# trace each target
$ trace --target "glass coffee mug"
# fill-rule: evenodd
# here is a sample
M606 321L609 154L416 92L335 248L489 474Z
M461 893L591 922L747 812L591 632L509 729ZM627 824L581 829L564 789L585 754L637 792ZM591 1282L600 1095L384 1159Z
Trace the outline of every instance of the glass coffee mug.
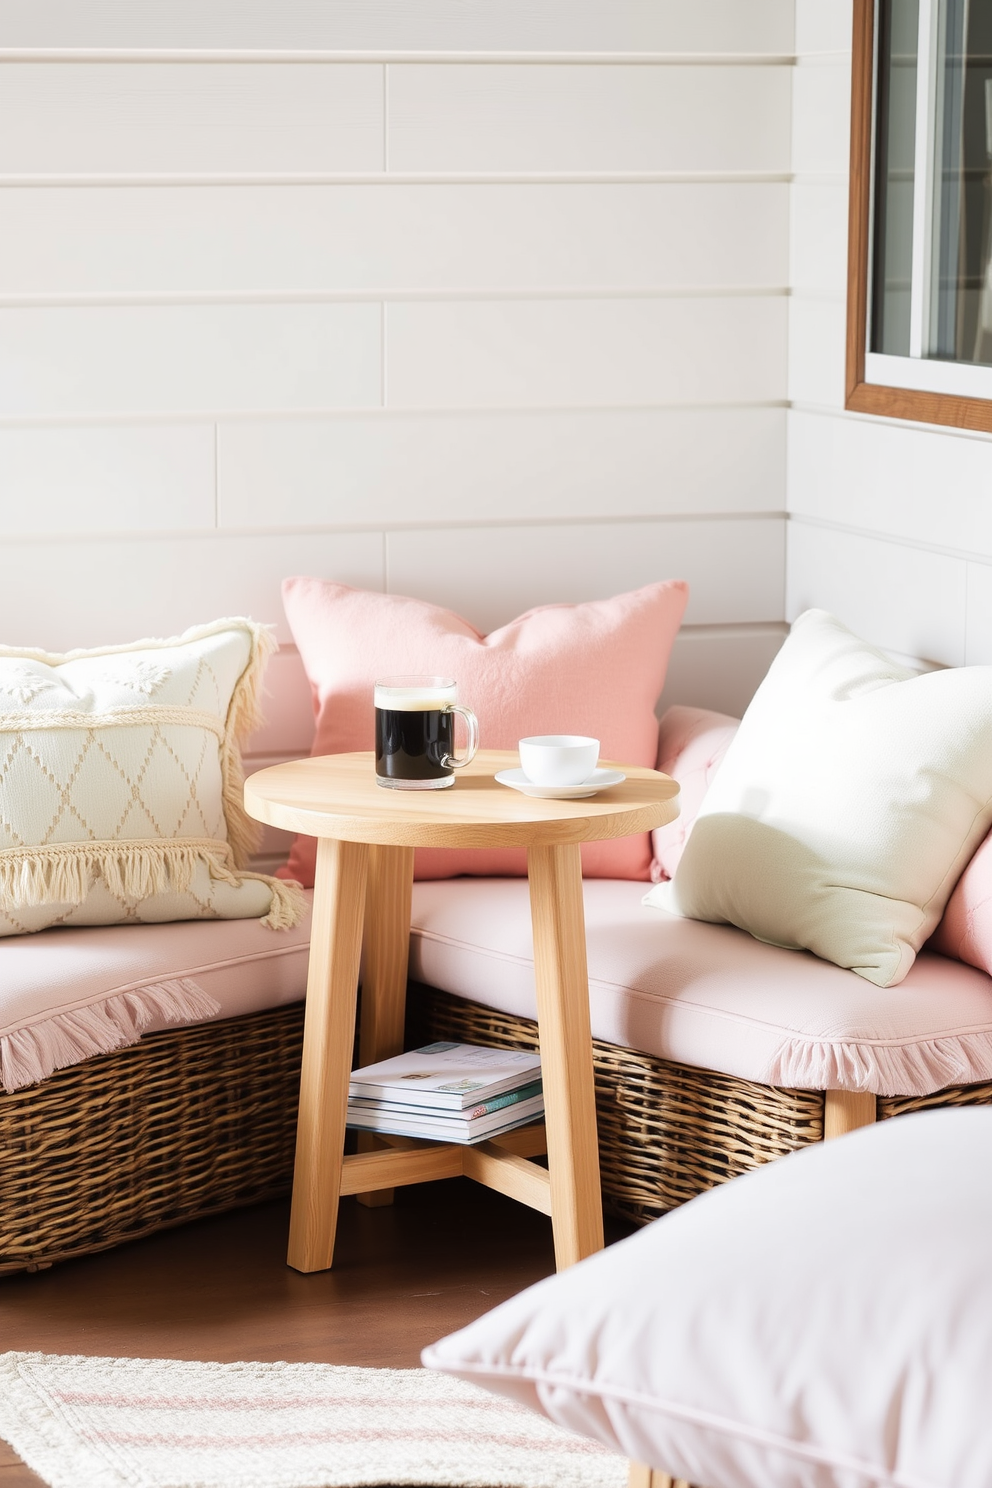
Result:
M454 783L454 771L470 763L478 750L479 732L476 714L457 703L457 684L451 679L432 676L391 676L376 681L374 689L376 776L379 786L409 790L445 789ZM463 718L469 731L466 754L460 758L454 754L454 718L457 713Z

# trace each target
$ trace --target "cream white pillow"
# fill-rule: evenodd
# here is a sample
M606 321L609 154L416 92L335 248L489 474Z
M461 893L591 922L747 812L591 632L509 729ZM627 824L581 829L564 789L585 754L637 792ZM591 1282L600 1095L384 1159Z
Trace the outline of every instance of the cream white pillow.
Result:
M520 1294L425 1352L422 1361L540 1410L559 1424L692 1484L729 1488L987 1488L992 1481L992 1272L987 1253L992 1220L992 1111L974 1108L907 1115L791 1155L709 1191L620 1243Z
M762 941L789 948L805 948L884 987L900 982L937 924L957 879L992 822L992 667L969 667L918 675L898 665L821 610L801 615L755 696L700 809L673 881L651 890L645 901L686 917L740 926Z
M257 724L257 698L265 659L273 644L267 631L248 620L230 619L189 630L178 638L59 655L0 646L0 936L53 927L188 919L265 917L262 922L277 929L297 922L305 905L298 887L244 871L258 830L244 812L239 741Z

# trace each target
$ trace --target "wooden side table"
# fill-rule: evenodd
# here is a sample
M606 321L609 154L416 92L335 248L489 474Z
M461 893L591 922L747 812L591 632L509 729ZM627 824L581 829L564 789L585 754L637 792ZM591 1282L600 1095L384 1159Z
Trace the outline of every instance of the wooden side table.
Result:
M494 782L494 773L518 763L511 752L482 751L444 792L405 792L377 787L372 753L339 754L275 766L251 776L244 787L247 812L266 823L318 837L318 844L295 1170L288 1256L289 1265L306 1273L332 1266L339 1195L378 1193L399 1185L464 1174L551 1215L559 1269L603 1247L603 1234L579 844L644 832L676 817L678 784L648 769L624 766L628 779L596 796L575 801L533 799ZM527 847L533 925L538 1020L545 1100L545 1125L519 1129L478 1145L437 1144L383 1136L384 1149L343 1156L360 956L365 937L361 1040L363 1065L402 1051L414 854L417 847ZM529 1159L547 1150L548 1169Z

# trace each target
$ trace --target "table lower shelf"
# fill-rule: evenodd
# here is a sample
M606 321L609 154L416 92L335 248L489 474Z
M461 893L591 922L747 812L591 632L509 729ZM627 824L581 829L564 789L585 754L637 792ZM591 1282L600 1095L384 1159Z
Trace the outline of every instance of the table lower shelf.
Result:
M345 1196L463 1175L550 1216L551 1212L550 1171L529 1159L547 1153L547 1141L544 1123L519 1128L475 1145L438 1143L382 1133L375 1134L375 1141L386 1149L349 1155L343 1159L340 1193Z

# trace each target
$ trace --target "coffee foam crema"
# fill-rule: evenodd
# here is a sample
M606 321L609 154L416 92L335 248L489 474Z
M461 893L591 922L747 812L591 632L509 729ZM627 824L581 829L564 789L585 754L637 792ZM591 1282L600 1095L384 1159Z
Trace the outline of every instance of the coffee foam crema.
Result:
M457 702L457 685L453 683L429 688L413 685L393 685L383 683L374 685L374 706L382 710L416 712L436 710Z

